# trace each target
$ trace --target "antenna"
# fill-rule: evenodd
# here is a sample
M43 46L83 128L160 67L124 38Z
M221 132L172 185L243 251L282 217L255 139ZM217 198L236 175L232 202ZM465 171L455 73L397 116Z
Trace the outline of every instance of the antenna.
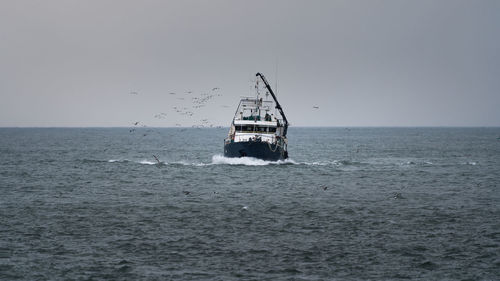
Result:
M276 56L275 71L275 90L277 96L278 90L277 84L278 76L278 59Z

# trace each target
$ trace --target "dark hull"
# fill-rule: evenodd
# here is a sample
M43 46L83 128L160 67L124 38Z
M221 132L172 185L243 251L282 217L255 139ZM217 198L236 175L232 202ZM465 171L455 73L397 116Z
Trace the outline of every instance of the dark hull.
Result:
M284 151L282 147L264 142L233 142L224 144L224 157L252 157L264 160L270 161L274 161L283 160L287 158L287 151Z

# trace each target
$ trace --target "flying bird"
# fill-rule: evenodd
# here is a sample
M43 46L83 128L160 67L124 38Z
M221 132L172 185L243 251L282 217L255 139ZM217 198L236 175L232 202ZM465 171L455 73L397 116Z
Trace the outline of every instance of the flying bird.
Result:
M158 163L159 165L161 162L156 155L153 155L153 156Z
M165 119L167 115L168 114L161 112L163 113L157 114L153 117L155 118L162 119Z
M319 106L313 106L314 109L319 109Z
M131 92L128 94L134 95L138 95L139 93L134 91L132 92Z

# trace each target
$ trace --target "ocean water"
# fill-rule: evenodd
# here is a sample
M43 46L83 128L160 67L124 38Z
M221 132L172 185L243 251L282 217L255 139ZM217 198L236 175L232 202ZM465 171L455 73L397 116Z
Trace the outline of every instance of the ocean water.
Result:
M0 129L0 280L402 280L500 280L500 128L291 128L289 132L289 160L275 163L251 159L227 159L221 156L227 129L144 128L131 132L126 128L109 128Z

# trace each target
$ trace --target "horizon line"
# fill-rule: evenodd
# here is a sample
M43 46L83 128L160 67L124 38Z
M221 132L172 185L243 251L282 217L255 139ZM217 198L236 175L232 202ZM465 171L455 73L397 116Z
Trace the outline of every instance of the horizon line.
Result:
M64 129L64 128L71 129L82 129L89 128L96 129L100 128L105 129L135 128L140 129L152 128L159 129L185 128L200 129L212 129L229 128L229 126L200 127L192 126L167 126L163 127L153 126L142 127L128 126L0 126L0 129L55 129L59 128ZM500 125L475 125L471 126L467 125L412 125L414 126L406 125L397 125L393 126L381 125L359 125L349 126L336 125L332 126L289 126L292 128L500 128Z

